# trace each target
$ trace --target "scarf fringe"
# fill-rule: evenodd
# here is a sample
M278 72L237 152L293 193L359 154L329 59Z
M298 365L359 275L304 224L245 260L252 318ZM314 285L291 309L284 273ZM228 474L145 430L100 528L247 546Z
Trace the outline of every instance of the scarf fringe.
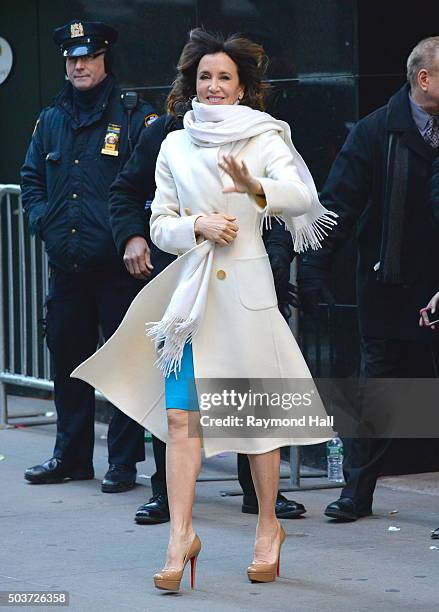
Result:
M292 234L294 252L301 253L310 248L314 250L321 248L323 240L328 236L328 230L337 224L336 218L339 216L334 212L325 210L325 212L311 223L311 224L298 228L291 224L286 220L275 215L270 216L266 214L262 217L260 225L261 234L265 225L265 229L271 228L271 217L273 217L279 222L283 222L287 230Z
M158 357L155 364L163 373L166 378L173 372L177 378L177 373L181 371L181 364L184 347L187 343L191 343L194 336L198 328L197 320L191 319L184 320L180 317L176 316L172 318L153 323L146 323L146 332L148 336L152 338L156 346Z
M285 228L292 234L294 249L295 253L300 253L310 248L314 250L321 248L323 240L329 233L325 230L330 230L334 225L338 225L335 219L339 216L335 212L325 210L325 212L311 223L300 228L296 228L293 224L289 224L287 220L276 215L271 215L265 212L261 217L259 230L262 235L264 229L272 229L272 218L276 219L279 223L284 224Z
M265 214L261 216L260 224L259 228L261 235L262 235L264 228L267 230L272 228L272 220L273 218L277 220L280 224L284 223L284 219L276 215L270 215L265 213Z
M321 248L323 240L328 236L328 232L333 226L337 225L337 221L335 220L338 216L337 214L331 211L326 211L322 215L313 221L312 223L301 228L289 228L287 222L285 224L288 229L292 229L293 243L294 249L296 253L301 253L310 248L314 250Z

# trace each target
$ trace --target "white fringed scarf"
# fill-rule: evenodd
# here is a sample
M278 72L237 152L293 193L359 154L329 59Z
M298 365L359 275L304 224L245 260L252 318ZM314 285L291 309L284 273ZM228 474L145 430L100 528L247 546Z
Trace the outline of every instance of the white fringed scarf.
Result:
M192 337L198 329L204 313L215 246L213 242L207 240L185 254L178 262L183 265L179 280L168 306L160 322L146 324L148 335L155 341L158 357L156 364L162 371L167 378L173 371L176 375L181 368L181 361L185 344L192 341Z
M273 129L278 132L290 149L301 180L308 188L312 197L312 207L308 212L297 217L285 219L285 223L293 238L294 250L299 253L309 248L318 249L328 230L335 224L336 214L324 208L319 201L316 187L312 177L304 161L293 145L289 125L285 122L275 119L269 114L241 105L210 105L199 103L195 99L192 103L193 110L186 113L184 117L184 127L192 142L201 147L220 147L218 157L231 154L237 155L248 139ZM186 260L183 273L161 321L147 324L149 336L153 338L156 344L159 356L156 363L167 377L172 371L176 374L180 370L183 351L186 343L190 342L198 329L204 313L215 245L212 241L206 241L183 256ZM261 218L261 229L264 220L269 223L268 215L263 214ZM219 170L223 178L224 173Z

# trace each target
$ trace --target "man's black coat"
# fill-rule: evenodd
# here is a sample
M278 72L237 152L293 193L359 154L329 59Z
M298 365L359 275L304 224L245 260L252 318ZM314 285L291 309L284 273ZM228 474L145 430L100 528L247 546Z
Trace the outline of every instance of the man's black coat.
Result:
M175 256L162 251L149 241L149 212L145 207L145 203L153 198L155 189L155 165L161 144L169 131L182 128L182 121L169 115L164 115L158 119L142 134L133 154L110 188L110 216L113 235L119 254L123 256L127 241L133 236L143 236L151 245L151 260L154 267L153 276L155 276L174 260ZM290 264L294 255L291 235L280 223L273 222L272 229L264 233L264 241L272 266L278 299L282 312L289 299L287 294Z
M418 328L419 311L439 288L439 239L438 224L434 221L431 197L431 181L432 163L438 152L424 142L412 117L408 94L410 89L407 84L389 100L388 104L359 121L352 130L333 165L320 198L325 206L339 214L338 224L330 233L321 250L302 256L299 277L300 284L305 288L310 279L328 280L335 251L348 240L355 226L358 241L357 292L360 331L363 337L429 341L432 331ZM380 256L384 211L384 196L388 140L391 132L402 135L402 145L408 149L408 182L404 222L401 263L402 273L411 281L398 285L378 281L376 269Z

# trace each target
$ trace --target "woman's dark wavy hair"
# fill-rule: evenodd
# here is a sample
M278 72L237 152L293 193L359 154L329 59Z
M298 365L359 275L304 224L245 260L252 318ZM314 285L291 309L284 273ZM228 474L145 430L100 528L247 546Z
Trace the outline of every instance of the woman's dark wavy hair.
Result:
M196 28L190 32L188 41L183 49L177 65L177 75L167 99L166 104L167 112L176 115L182 114L191 107L191 99L196 93L196 76L199 63L202 57L207 54L225 53L234 61L237 66L240 83L244 88L244 96L241 103L255 109L265 110L265 97L270 85L262 82L268 62L263 47L239 34L234 34L226 38L219 34L214 35L201 28Z

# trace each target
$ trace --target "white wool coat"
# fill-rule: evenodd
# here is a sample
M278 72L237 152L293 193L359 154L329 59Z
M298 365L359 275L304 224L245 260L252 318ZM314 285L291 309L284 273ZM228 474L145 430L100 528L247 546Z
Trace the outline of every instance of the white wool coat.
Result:
M265 217L275 216L287 219L307 212L311 206L311 194L299 177L291 151L277 132L272 131L222 147L201 147L194 144L184 129L170 133L162 144L156 167L156 194L152 205L151 238L160 249L178 255L178 259L146 286L135 299L117 331L101 349L74 371L73 376L83 379L102 391L117 407L166 442L167 432L163 376L154 363L157 356L154 344L145 332L145 323L160 320L192 254L198 248L193 226L198 217L216 212L235 216L240 230L231 245L215 248L205 312L199 329L192 341L195 378L200 379L282 379L282 392L298 390L293 379L308 379L313 388L311 375L291 330L279 312L271 268L261 235L261 225ZM283 445L319 443L333 436L330 425L301 429L297 434L290 428L276 437L246 437L214 438L204 432L204 448L207 456L226 451L261 453ZM230 154L245 162L251 174L259 179L265 193L265 200L241 193L223 194L223 188L233 183L217 166L222 154ZM314 400L308 414L322 418L327 416L317 392L313 387ZM212 406L208 416L216 415Z

